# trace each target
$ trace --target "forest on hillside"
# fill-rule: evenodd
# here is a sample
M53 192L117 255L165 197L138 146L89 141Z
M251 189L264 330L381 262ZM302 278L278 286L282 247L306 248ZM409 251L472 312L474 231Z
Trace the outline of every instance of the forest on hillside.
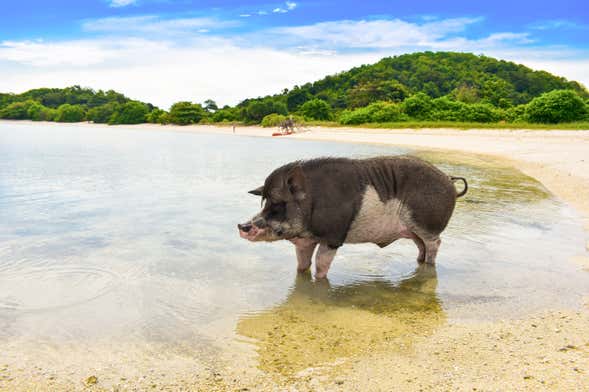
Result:
M167 112L150 104L130 99L114 91L96 91L78 86L63 88L39 88L20 94L0 93L0 118L72 122L87 121L112 124L133 124L146 122L166 124L229 123L259 124L273 127L291 115L299 121L328 121L348 125L375 123L429 122L510 123L533 123L550 124L589 121L589 92L579 83L541 71L536 71L515 63L472 54L449 52L423 52L384 58L375 64L365 65L310 83L284 90L275 95L246 99L235 106L218 107L211 98L203 103L177 102Z

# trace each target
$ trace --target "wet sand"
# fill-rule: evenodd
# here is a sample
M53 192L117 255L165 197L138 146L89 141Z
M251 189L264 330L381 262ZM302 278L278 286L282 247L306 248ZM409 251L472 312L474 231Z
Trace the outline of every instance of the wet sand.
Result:
M360 350L351 342L343 342L339 348L341 357L325 353L326 365L301 368L275 353L316 356L321 347L311 340L297 341L288 338L282 347L275 346L285 340L264 329L271 325L284 335L290 331L282 331L284 320L292 322L290 313L279 310L264 320L244 320L236 327L243 336L263 342L257 353L262 356L261 370L244 364L243 368L215 368L203 363L196 363L185 353L163 355L156 347L150 352L120 345L121 356L112 355L108 345L93 354L83 351L73 355L56 375L50 370L31 368L40 358L28 358L26 345L17 343L3 351L13 356L0 356L0 390L48 390L69 389L114 390L347 390L589 390L589 296L581 309L546 312L514 320L462 323L435 319L431 325L418 324L422 329L408 342L379 338L388 331L377 329L374 335L358 340L367 350ZM465 151L499 157L540 181L554 194L577 209L584 218L583 224L589 235L589 131L429 130L410 130L336 129L313 128L310 132L287 137L298 139L413 146L423 149ZM232 127L192 126L188 127L140 125L129 128L186 132L209 132L232 133ZM236 134L269 137L273 130L255 127L237 127ZM81 365L101 356L108 358L97 362L112 363L111 367L81 369ZM60 351L45 346L43 362L50 364L57 360ZM326 316L323 309L302 303L312 320ZM579 249L575 260L589 270L588 249ZM253 352L234 352L237 359L255 356ZM349 324L348 315L335 313L333 318ZM118 371L127 366L134 368L121 379ZM378 345L374 348L367 339L378 338ZM412 320L399 320L400 324L414 325ZM370 325L372 315L362 321ZM336 335L328 337L337 342ZM98 376L95 385L92 375ZM290 368L286 375L281 370ZM75 124L67 126L93 126Z
M309 372L295 383L299 389L313 389L321 385L328 390L580 390L589 390L589 297L585 306L577 311L550 312L519 320L466 324L450 323L434 331L431 335L417 337L408 353L395 349L399 343L394 341L388 351L385 345L369 355L334 366ZM583 217L584 228L588 233L586 249L580 249L575 260L589 270L589 131L469 130L413 130L333 129L315 128L311 131L287 137L311 140L329 140L343 142L391 144L440 150L466 151L499 157L538 180L555 195L578 210ZM268 130L251 128L242 132L256 135L267 135Z

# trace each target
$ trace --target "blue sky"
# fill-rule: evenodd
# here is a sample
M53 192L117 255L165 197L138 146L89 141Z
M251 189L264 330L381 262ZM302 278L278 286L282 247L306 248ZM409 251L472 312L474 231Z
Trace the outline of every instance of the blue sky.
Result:
M22 91L33 87L78 84L95 88L116 89L134 98L145 100L165 107L180 99L200 102L210 97L222 104L234 104L243 98L271 93L364 63L374 62L385 56L425 50L466 51L515 61L589 84L589 6L580 1L541 2L523 1L323 1L252 1L132 0L40 1L23 0L5 2L0 19L0 91Z

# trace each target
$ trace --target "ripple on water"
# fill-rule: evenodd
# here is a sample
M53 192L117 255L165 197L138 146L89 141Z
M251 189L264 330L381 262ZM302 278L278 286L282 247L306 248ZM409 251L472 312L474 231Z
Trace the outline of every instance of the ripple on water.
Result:
M0 310L19 312L40 312L66 308L86 303L104 295L114 288L117 282L117 274L109 270L92 266L76 265L52 265L48 263L43 266L31 266L26 264L23 259L23 262L9 265L0 265L2 272L0 276Z

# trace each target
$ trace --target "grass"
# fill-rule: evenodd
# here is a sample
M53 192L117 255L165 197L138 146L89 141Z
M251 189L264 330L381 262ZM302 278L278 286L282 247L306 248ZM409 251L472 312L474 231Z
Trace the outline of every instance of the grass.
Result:
M466 122L438 121L411 121L383 123L370 123L355 125L343 125L337 122L331 121L309 121L304 124L310 126L338 127L353 128L395 129L416 129L433 128L470 129L519 129L542 130L589 130L589 121L571 123L549 124L525 123L488 123Z

